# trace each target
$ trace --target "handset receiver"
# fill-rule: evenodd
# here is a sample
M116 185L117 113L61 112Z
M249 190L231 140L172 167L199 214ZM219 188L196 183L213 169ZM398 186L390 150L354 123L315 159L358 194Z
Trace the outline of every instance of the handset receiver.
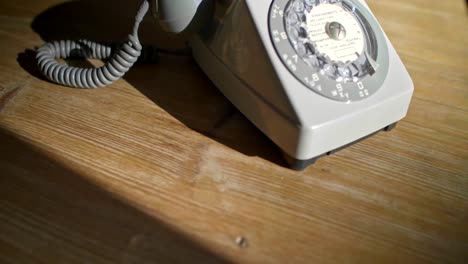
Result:
M196 14L203 0L152 0L152 11L153 15L159 22L161 26L165 31L175 33L179 33L183 31L190 25Z

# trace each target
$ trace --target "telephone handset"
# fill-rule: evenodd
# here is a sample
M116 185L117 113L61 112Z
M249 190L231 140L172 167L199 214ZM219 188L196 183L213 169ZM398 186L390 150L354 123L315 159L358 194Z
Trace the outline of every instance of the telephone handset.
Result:
M300 170L315 162L317 158L331 153L381 130L389 130L406 115L413 92L413 82L393 47L364 0L151 0L153 15L167 31L179 33L196 24L201 24L193 33L190 43L195 60L214 83L239 110L283 150L291 167ZM135 62L141 51L137 33L139 23L150 8L149 1L144 1L138 13L133 34L129 35L129 40L119 51L114 52L84 41L47 44L37 52L39 65L48 78L61 84L88 88L104 86L121 77ZM54 57L70 55L73 49L81 50L82 55L111 59L101 68L84 70L57 64ZM89 51L84 52L82 46L91 47Z

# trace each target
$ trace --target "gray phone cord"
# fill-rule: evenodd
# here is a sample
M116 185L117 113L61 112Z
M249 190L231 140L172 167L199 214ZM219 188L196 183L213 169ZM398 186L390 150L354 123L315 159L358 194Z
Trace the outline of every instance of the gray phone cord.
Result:
M103 87L108 85L121 78L134 64L138 59L142 53L142 46L138 37L138 32L139 26L149 8L148 0L144 0L139 9L135 19L133 33L128 35L128 40L120 49L115 52L112 46L101 44L87 40L70 41L72 40L50 42L45 44L39 49L36 57L41 71L51 81L62 85L79 88L86 88L86 89ZM57 59L61 58L63 59L71 57L79 57L101 59L111 59L101 67L97 68L80 68L57 63Z

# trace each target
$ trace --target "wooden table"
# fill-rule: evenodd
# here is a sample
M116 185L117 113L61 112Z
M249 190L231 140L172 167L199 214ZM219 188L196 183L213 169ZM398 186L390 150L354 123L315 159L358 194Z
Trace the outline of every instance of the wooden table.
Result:
M84 37L96 40L120 40L129 32L137 1L117 1L2 0L0 7L0 263L190 263L231 262L262 263L468 263L468 55L467 10L464 1L410 0L368 1L408 68L416 87L409 115L394 131L377 135L320 161L301 173L286 169L279 150L235 109L218 91L190 58L162 57L158 65L138 65L121 80L107 88L89 91L66 88L44 81L35 67L34 49L46 40ZM180 45L182 38L168 37L157 30L154 22L147 20L142 31L143 41L169 47Z

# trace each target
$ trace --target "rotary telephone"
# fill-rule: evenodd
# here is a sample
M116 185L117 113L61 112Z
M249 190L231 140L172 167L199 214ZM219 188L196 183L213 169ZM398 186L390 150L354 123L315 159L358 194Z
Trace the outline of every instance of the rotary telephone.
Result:
M142 48L138 38L138 26L149 9L165 31L177 33L188 31L192 34L190 44L194 58L202 69L227 98L252 122L283 150L285 158L293 169L302 170L324 155L329 155L344 147L367 137L379 131L392 129L407 113L413 92L413 83L401 60L364 0L145 0L138 11L133 31L128 40L117 51L107 46L85 40L75 41L63 41L48 43L39 49L37 56L39 67L48 79L59 84L81 88L95 88L105 86L122 77L140 56ZM94 69L83 69L60 64L55 59L76 56L109 59L104 66Z

